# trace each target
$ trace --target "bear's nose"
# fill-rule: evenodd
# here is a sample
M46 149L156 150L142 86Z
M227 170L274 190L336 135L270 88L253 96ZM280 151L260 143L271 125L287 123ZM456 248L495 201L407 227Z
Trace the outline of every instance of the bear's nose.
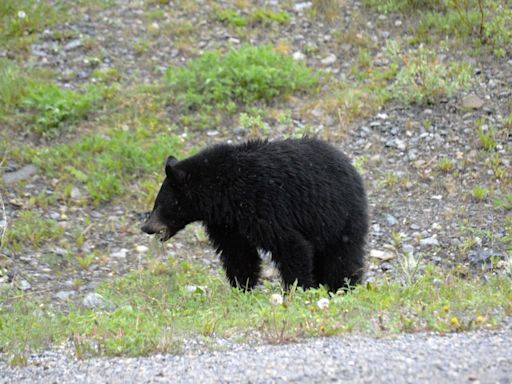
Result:
M152 226L147 223L146 223L141 227L141 231L142 231L147 234L155 234L156 232Z

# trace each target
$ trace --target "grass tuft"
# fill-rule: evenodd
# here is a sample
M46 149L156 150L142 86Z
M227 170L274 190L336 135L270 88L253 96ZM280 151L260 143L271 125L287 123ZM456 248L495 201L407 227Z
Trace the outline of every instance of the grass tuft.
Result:
M275 98L285 96L298 91L305 91L316 85L317 77L304 64L295 61L290 57L275 52L271 46L262 46L256 47L244 46L237 50L231 50L224 55L217 51L206 52L201 56L188 62L185 67L170 67L166 73L165 80L171 87L174 101L184 110L195 110L206 107L215 108L220 108L233 111L237 105L248 105L257 101L269 102Z
M223 277L196 265L170 259L165 263L154 260L145 270L135 271L113 281L103 283L96 291L114 306L109 310L74 308L62 312L48 305L26 297L14 300L12 304L0 307L0 343L6 353L15 356L69 339L73 340L77 356L102 355L123 355L136 356L159 352L180 353L182 343L189 337L222 337L241 342L258 341L281 343L305 336L333 335L352 331L380 335L401 332L433 331L446 332L495 327L507 316L512 315L512 288L508 277L491 276L488 280L462 279L456 274L445 274L428 265L409 285L383 280L356 287L352 292L330 295L323 289L304 290L295 287L284 293L278 285L268 284L249 293L230 288Z

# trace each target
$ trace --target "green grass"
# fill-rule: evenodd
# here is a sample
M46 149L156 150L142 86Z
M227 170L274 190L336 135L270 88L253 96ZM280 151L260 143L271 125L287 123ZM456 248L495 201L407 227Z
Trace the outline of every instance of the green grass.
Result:
M31 130L39 134L49 136L54 136L58 134L65 128L69 128L69 124L81 118L84 118L91 110L96 102L101 99L101 94L98 88L94 86L90 86L80 93L70 90L64 90L53 84L35 84L26 88L26 93L20 100L21 108L24 112L30 114L29 121L31 125Z
M422 47L406 52L402 52L399 45L396 41L389 40L386 47L388 55L399 68L396 77L390 87L390 90L396 99L406 103L429 104L438 102L441 97L451 97L458 92L468 88L471 82L471 67L466 63L454 61L444 63L439 60L437 52L428 48Z
M184 110L195 110L203 108L219 108L230 111L234 111L238 105L248 105L256 101L268 102L277 97L285 96L298 91L305 91L310 89L317 83L317 77L304 64L296 62L290 57L275 52L271 46L262 46L256 47L244 46L237 50L231 50L225 54L215 51L210 51L197 58L190 61L183 67L172 67L167 70L165 80L171 87L171 100L175 102Z
M512 288L509 278L493 276L486 281L476 279L464 280L455 274L441 274L430 266L413 284L405 286L385 280L359 287L349 293L330 296L322 288L305 291L299 288L283 293L280 286L267 284L264 288L245 293L229 287L222 276L210 273L196 265L170 260L166 263L154 261L144 270L135 271L115 280L103 283L97 290L114 308L93 310L72 306L63 312L46 303L24 296L5 298L11 304L0 307L0 349L12 358L67 340L74 341L76 356L101 355L144 355L157 352L179 353L181 344L188 338L225 337L237 342L258 341L280 343L303 337L338 334L348 332L362 332L375 335L382 335L400 332L434 331L447 332L498 326L503 318L512 314ZM271 304L277 299L271 295L282 295L282 304ZM320 299L328 299L327 307L322 308L318 303Z
M28 130L44 136L56 136L64 129L69 129L72 123L87 116L96 104L103 96L104 90L99 87L91 85L78 92L61 88L51 82L51 74L43 71L28 71L23 69L18 65L10 60L0 59L0 120L12 126L23 126Z
M63 227L59 226L57 222L51 219L42 217L33 211L21 211L18 216L9 226L6 231L5 244L8 247L12 249L19 250L23 246L35 247L36 248L47 242L59 239L64 232Z
M363 4L370 7L374 8L378 11L382 13L401 12L407 12L420 9L423 10L437 8L444 8L445 2L444 0L383 0L385 1L377 0L363 0Z
M17 53L21 52L28 51L31 44L37 40L37 34L41 32L47 27L52 25L60 21L63 22L70 16L68 12L61 2L57 1L53 3L46 1L20 0L2 0L0 3L0 46L4 46L9 49Z
M27 159L31 159L34 164L40 167L51 177L59 177L63 185L75 183L82 186L87 192L91 201L95 203L106 202L123 193L129 191L133 184L161 170L166 157L171 154L181 155L181 140L173 135L160 133L147 128L139 128L131 131L127 131L120 129L112 129L103 134L95 133L87 135L71 143L61 144L43 148L27 148ZM70 188L63 188L64 191Z
M425 42L434 43L447 36L454 37L463 42L470 41L477 50L481 46L487 46L496 57L505 57L511 53L512 41L512 11L509 0L387 0L383 1L375 0L363 0L364 4L382 13L401 12L408 17L418 17L419 22L414 32L417 40Z

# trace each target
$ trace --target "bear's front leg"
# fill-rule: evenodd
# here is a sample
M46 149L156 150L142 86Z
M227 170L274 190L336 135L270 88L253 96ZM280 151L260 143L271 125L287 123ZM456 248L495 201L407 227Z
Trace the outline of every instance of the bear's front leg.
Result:
M285 239L283 239L276 250L272 250L272 258L280 271L281 277L286 288L293 284L297 279L297 285L305 289L315 287L319 284L315 279L313 273L313 264L314 252L313 245L297 233L290 235Z
M245 290L252 289L257 283L259 278L261 267L261 260L258 254L256 247L251 246L247 240L239 234L230 232L223 228L209 226L207 229L209 236L216 248L217 252L220 256L226 274L231 286L241 288Z

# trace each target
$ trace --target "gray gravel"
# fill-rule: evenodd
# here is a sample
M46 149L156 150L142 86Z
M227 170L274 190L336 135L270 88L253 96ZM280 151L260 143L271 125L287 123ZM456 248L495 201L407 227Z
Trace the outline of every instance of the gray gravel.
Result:
M75 360L58 353L47 352L30 358L30 365L22 368L10 368L0 365L0 383L32 383L36 382L53 383L147 383L159 382L198 383L323 383L332 382L355 383L512 383L512 329L500 331L484 331L443 335L431 334L409 334L380 339L354 335L339 337L310 339L301 343L284 345L240 346L221 352L205 352L179 356L159 355L143 358L120 358Z

